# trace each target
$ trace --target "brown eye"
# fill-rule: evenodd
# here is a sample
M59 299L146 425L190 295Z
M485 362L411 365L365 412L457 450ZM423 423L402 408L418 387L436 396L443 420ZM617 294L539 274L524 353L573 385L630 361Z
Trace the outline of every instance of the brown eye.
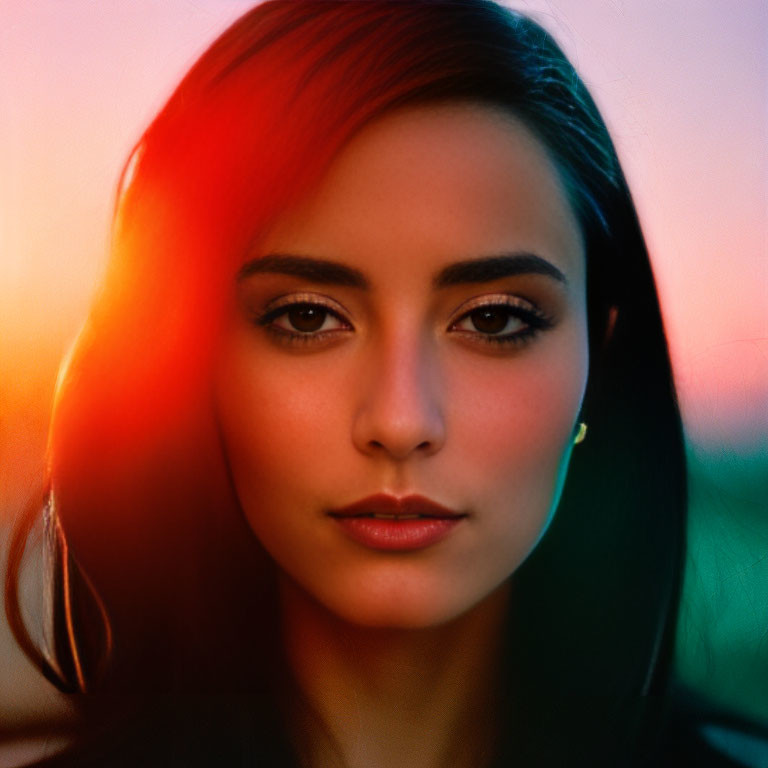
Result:
M506 329L511 315L509 309L505 307L496 307L490 306L476 309L468 315L475 330L487 334L496 334L500 333ZM523 326L523 322L518 323Z
M297 305L290 309L285 315L294 330L307 333L319 330L323 325L328 314L328 311L315 305L303 304L305 305Z
M523 331L526 327L532 325L520 317L521 312L506 305L487 305L475 309L467 313L457 326L459 330L476 332L482 336L489 337L507 337Z
M479 343L495 345L518 345L530 341L541 331L547 330L554 326L554 320L544 314L530 302L514 297L500 297L500 301L481 305L467 311L449 330L460 333L466 339L470 339Z
M338 314L333 310L318 303L306 301L299 301L268 311L264 316L257 318L256 322L282 341L294 341L304 343L323 340L333 333L352 329L350 325Z

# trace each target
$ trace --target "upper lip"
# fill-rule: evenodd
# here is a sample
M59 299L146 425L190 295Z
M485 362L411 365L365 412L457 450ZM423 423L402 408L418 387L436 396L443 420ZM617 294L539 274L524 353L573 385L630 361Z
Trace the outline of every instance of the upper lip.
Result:
M386 514L395 516L418 515L437 518L455 518L464 517L466 513L459 512L443 506L423 496L417 495L411 495L400 498L386 494L380 493L365 498L346 506L329 510L327 514L337 517L349 517L376 514Z

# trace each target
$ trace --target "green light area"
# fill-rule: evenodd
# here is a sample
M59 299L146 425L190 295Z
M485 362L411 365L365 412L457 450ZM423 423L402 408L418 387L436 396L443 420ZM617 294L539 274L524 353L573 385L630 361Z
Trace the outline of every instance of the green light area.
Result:
M678 626L676 669L681 681L709 700L715 708L768 725L768 450L755 448L735 454L731 448L718 450L688 446L690 494L688 543L688 555L685 569L683 598Z

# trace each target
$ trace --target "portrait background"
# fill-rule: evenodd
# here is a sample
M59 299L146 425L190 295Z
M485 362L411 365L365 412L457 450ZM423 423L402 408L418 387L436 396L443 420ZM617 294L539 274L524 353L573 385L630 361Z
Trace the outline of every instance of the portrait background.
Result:
M717 707L768 723L768 631L768 378L768 7L762 0L520 0L509 5L529 13L553 33L579 70L605 116L634 195L655 270L686 430L691 473L691 509L685 593L679 631L677 669L682 679ZM16 511L42 472L46 429L58 362L77 332L104 267L117 177L130 149L188 67L221 30L254 3L243 0L0 0L0 465L0 536L4 542ZM16 650L5 623L0 621L0 723L62 716L66 705ZM25 588L34 596L36 579L30 572Z

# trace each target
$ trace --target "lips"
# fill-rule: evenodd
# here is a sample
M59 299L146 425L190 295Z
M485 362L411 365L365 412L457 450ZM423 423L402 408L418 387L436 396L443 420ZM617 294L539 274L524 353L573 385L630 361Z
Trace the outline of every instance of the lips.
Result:
M329 514L351 540L369 549L393 552L406 552L428 548L445 539L467 514L444 507L422 496L412 495L400 499L384 494L378 494L366 498L345 507L329 510Z
M375 494L347 506L331 510L327 513L332 517L341 518L368 517L379 519L402 520L426 518L443 519L449 520L465 517L466 513L458 512L445 507L423 496L413 495L399 498L385 494Z

